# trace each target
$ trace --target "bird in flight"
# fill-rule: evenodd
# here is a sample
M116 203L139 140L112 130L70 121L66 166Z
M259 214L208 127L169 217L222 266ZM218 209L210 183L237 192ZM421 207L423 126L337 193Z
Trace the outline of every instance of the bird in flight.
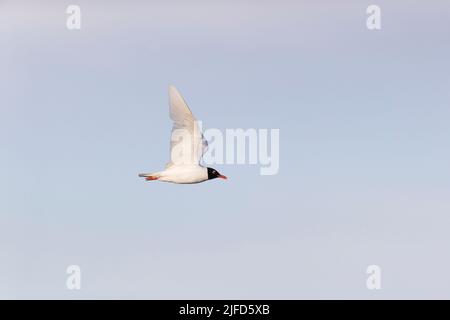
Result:
M197 121L181 95L174 86L169 86L169 114L173 122L170 151L171 155L171 159L163 171L151 173L141 173L138 177L144 177L147 181L156 180L181 184L189 184L198 183L217 178L228 179L213 168L201 166L201 161L203 154L207 151L208 144L201 131Z

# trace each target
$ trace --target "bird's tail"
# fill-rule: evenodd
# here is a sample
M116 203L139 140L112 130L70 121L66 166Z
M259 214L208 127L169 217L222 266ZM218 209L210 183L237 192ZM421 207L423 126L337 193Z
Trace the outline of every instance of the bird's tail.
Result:
M161 176L160 175L159 173L141 173L137 176L142 177L146 178L144 179L148 181L155 180L159 180L157 179Z

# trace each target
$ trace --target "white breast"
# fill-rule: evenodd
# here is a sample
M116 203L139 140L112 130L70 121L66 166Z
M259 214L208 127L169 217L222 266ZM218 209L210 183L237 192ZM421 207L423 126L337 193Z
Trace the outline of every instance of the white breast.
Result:
M208 179L207 168L197 165L174 165L159 173L161 174L158 180L163 181L184 184L189 184L202 182Z

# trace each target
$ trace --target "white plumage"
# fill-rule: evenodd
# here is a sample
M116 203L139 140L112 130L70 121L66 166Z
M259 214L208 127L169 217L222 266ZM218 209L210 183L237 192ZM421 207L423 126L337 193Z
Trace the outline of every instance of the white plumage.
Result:
M228 179L220 174L214 169L205 167L201 165L201 159L208 146L207 141L205 140L197 121L181 95L174 86L169 86L169 113L173 123L171 138L170 156L170 160L167 164L165 170L153 173L143 173L138 176L144 177L148 180L157 180L182 184L197 183L216 178Z

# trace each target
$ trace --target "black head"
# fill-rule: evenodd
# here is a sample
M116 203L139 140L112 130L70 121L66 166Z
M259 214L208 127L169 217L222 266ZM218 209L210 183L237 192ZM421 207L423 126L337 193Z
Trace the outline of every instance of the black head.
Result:
M227 179L227 177L222 175L216 170L212 168L208 167L207 168L208 176L208 180L218 178Z

